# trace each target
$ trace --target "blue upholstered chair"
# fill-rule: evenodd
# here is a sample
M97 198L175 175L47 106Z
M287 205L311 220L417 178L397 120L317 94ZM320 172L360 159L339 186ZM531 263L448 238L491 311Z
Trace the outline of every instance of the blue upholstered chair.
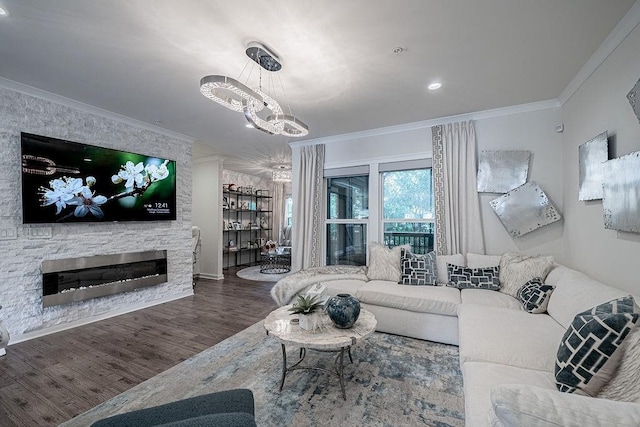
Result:
M255 427L253 393L247 389L238 389L213 393L194 397L158 406L134 411L117 415L95 422L92 427L188 427Z

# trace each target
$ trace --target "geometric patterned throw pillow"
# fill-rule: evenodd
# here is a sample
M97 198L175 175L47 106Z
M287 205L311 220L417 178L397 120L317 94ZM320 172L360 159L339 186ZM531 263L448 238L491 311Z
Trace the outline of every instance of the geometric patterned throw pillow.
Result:
M425 255L413 254L410 250L403 248L401 251L401 280L397 283L404 285L436 285L437 280L436 265L436 254L432 251Z
M523 307L528 312L534 314L538 314L546 312L547 307L551 294L556 286L544 284L542 278L537 277L524 284L519 290L517 296Z
M582 313L577 314L564 335L557 353L555 368L556 385L559 391L595 396L605 383L609 381L615 371L622 352L617 351L640 317L631 295L599 305Z
M500 286L499 275L500 267L498 266L482 268L477 268L473 269L447 263L447 267L449 280L448 286L462 289L469 288L495 290L499 290Z

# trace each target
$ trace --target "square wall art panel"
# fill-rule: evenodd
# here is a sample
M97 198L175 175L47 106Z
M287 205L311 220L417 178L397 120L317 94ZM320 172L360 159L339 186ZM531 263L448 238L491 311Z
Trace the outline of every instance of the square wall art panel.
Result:
M560 220L562 216L549 199L542 189L535 182L530 182L510 191L502 196L495 199L489 203L511 236L518 237L544 226Z
M530 155L530 151L522 150L484 150L479 152L478 163L477 186L478 192L497 193L505 193L527 182Z
M635 152L628 155L607 161L604 167L603 203L604 217L604 227L608 229L640 233L640 152Z
M603 168L604 162L608 161L608 134L605 132L579 146L579 192L578 199L581 201L602 199Z
M640 91L640 79L638 81L627 95L627 98L639 122L640 122L640 100L638 100L638 95Z

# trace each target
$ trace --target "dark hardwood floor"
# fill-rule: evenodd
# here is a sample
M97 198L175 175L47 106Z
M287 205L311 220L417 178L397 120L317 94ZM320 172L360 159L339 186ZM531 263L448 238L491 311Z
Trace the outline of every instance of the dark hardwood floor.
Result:
M158 374L261 320L276 307L269 294L273 283L249 281L238 278L233 269L225 270L225 279L221 281L198 280L194 296L189 297L10 346L5 357L0 357L0 427L24 426L55 426Z

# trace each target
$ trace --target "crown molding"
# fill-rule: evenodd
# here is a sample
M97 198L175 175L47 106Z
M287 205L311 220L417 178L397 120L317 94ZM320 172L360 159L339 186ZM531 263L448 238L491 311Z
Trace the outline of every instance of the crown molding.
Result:
M28 95L37 98L78 110L104 118L113 120L173 138L194 144L197 138L195 138L138 120L68 98L30 86L26 85L4 78L0 77L0 88L4 88Z
M220 156L215 155L217 156L211 156L194 159L193 162L195 164L201 164L206 163L217 162L222 164L224 162L225 158Z
M549 109L559 108L561 104L555 99L530 103L475 112L449 116L434 119L391 126L344 134L325 137L301 141L292 142L288 144L293 148L323 144L327 144L362 138L366 138L394 133L403 132L427 128L448 123L469 120L478 120Z
M618 23L580 70L558 97L558 101L562 107L578 90L631 32L640 24L640 0L634 3L630 9Z

